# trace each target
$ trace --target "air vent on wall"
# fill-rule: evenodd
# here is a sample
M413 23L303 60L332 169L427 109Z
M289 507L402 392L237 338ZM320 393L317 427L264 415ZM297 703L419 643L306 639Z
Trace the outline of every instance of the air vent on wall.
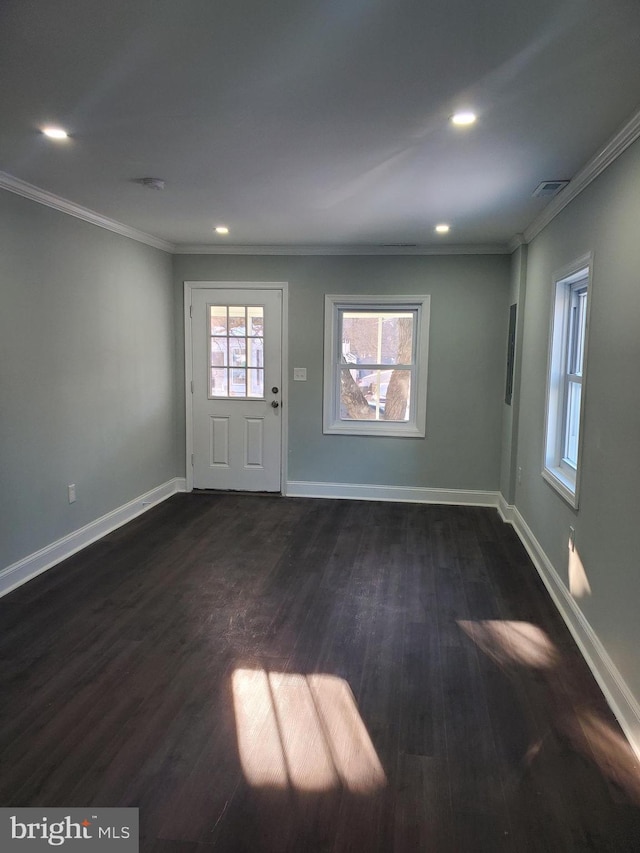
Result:
M544 181L538 185L538 187L534 190L533 195L535 197L548 199L554 196L570 183L568 180L551 180L549 181Z

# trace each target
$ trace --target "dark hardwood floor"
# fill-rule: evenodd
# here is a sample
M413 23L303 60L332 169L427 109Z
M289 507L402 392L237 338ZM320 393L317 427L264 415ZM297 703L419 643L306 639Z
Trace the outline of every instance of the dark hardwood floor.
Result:
M469 851L640 851L640 778L635 758L512 529L492 509L210 494L176 496L0 600L2 673L0 806L134 806L140 809L141 850L156 853L223 851L381 851Z

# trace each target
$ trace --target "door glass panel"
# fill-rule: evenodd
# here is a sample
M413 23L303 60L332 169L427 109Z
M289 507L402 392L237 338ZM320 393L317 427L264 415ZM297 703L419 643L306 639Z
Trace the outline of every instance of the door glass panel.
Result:
M228 396L227 387L228 375L227 369L211 368L210 375L210 397L224 397Z
M244 338L230 338L229 341L231 366L238 367L242 367L246 366L246 339Z
M228 365L227 354L227 338L215 337L211 337L211 359L210 363L212 367L219 367Z
M245 306L228 306L228 314L229 334L236 336L246 336L246 327Z
M252 369L251 367L248 371L249 384L247 392L247 396L253 398L264 398L264 370L260 369Z
M231 378L229 390L229 397L246 397L246 369L243 368L239 369L231 369Z
M262 306L253 306L247 308L248 324L248 336L262 336L264 327L264 310Z
M227 336L227 311L226 306L210 306L210 334Z
M252 338L248 340L249 352L249 367L264 367L263 354L263 338Z
M264 306L209 305L209 367L210 371L209 398L264 398ZM247 367L252 368L248 373Z

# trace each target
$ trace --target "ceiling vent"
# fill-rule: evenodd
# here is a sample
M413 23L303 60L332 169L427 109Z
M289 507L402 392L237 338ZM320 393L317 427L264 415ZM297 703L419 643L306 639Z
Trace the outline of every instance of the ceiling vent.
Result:
M144 177L136 180L136 182L148 188L158 190L163 190L165 187L165 181L161 179L157 178L149 177Z
M548 199L554 196L567 186L570 180L551 180L549 181L544 181L540 183L533 193L533 197Z

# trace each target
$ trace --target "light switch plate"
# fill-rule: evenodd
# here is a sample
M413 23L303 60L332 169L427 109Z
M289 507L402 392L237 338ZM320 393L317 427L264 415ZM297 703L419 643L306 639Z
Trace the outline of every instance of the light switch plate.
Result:
M293 377L294 381L307 381L307 369L300 367L294 367L293 372Z

